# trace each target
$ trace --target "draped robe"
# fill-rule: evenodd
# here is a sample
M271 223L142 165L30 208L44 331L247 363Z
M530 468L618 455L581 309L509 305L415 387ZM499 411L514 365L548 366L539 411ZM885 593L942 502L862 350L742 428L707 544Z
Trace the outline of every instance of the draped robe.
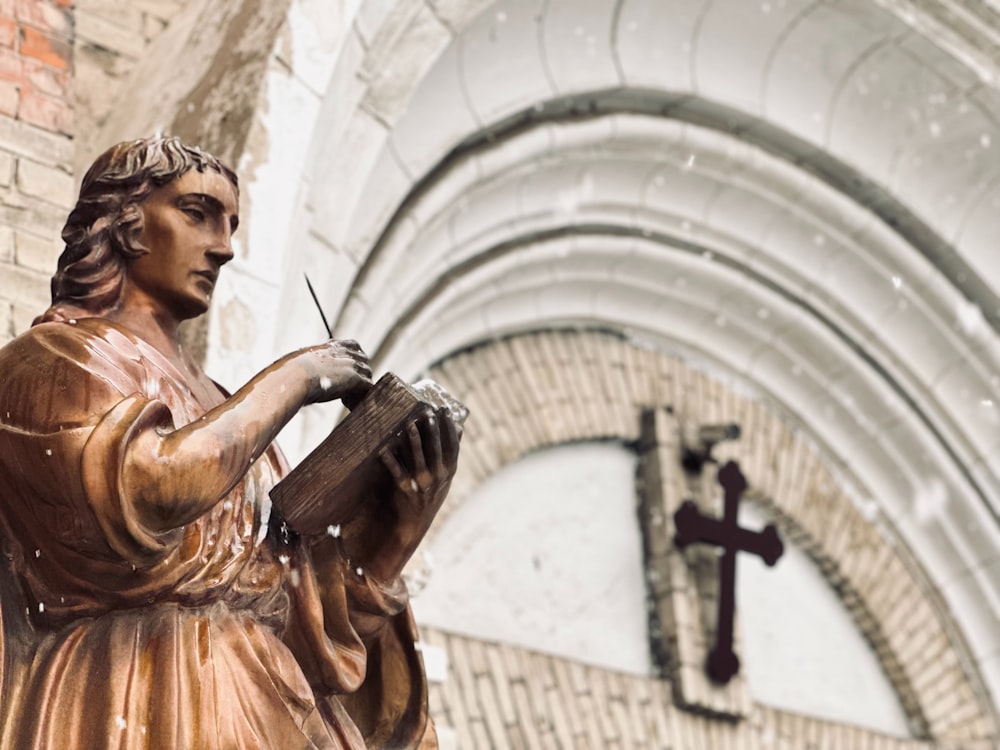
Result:
M101 748L334 749L433 747L426 717L426 686L402 581L374 581L345 557L341 540L328 535L313 540L286 533L270 510L267 493L286 468L273 446L255 462L241 482L204 515L182 527L160 533L145 526L121 475L128 443L145 430L169 431L191 423L225 399L200 402L179 371L152 346L107 320L87 319L37 325L0 350L0 520L4 550L0 572L0 750L93 750Z

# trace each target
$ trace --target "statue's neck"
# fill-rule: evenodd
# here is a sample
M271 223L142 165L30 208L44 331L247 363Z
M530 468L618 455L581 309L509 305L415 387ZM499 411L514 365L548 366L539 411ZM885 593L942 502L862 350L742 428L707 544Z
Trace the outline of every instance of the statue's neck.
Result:
M152 346L174 365L180 372L196 373L201 371L183 350L180 342L179 329L179 321L171 317L161 316L150 310L140 310L125 306L111 311L106 317Z

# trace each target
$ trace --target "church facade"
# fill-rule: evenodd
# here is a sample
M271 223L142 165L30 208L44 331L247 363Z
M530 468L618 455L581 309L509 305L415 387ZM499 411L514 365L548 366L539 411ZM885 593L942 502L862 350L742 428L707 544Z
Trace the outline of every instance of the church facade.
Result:
M226 159L241 174L241 230L206 323L186 334L216 380L233 387L276 356L326 335L302 277L307 273L338 336L360 340L378 370L440 380L471 408L456 485L413 576L442 748L993 749L1000 740L1000 265L1000 6L991 0L473 0L0 0L0 343L22 332L46 305L62 225L85 166L110 143L156 132L173 133ZM811 606L776 576L784 565L808 569L877 672L898 721L868 721L848 704L839 715L767 694L758 680L789 637L772 623ZM758 524L774 522L789 552L768 581L740 561L735 647L744 667L725 687L706 676L703 666L717 629L714 555L676 549L672 515L686 498L721 513L715 470L729 459L740 462ZM489 487L534 457L577 452L564 471L581 474L595 445L618 449L624 474L600 492L549 477L551 504L490 505ZM329 431L337 411L319 408L292 423L280 440L299 459ZM852 694L873 678L798 680L799 663L778 674L797 693ZM568 648L567 625L609 614ZM738 440L703 440L707 427L739 424ZM820 615L814 652L840 648ZM761 601L776 601L782 617L758 618ZM530 553L531 539L554 529L552 541ZM529 485L555 469L541 460ZM504 620L521 608L545 617Z

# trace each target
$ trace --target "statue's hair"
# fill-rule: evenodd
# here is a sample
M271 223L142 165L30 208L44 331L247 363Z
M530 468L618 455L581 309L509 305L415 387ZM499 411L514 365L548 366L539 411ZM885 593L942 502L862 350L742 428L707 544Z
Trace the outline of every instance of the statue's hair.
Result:
M110 148L97 158L84 177L76 205L70 214L62 231L65 248L58 261L57 270L51 281L51 307L33 323L103 316L119 303L127 262L150 251L139 242L143 227L140 205L154 189L180 177L193 168L203 172L208 167L225 176L238 191L238 181L234 172L210 154L186 145L178 137L155 137L120 143Z

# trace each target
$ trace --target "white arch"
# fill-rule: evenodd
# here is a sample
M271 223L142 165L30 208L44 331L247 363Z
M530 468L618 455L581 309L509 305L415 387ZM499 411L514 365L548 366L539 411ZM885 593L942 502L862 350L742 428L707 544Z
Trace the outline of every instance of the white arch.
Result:
M708 351L795 413L885 506L900 533L933 571L1000 696L1000 584L987 571L997 558L1000 484L993 389L1000 341L992 322L1000 274L991 248L999 226L997 92L982 85L984 68L963 64L876 3L789 0L770 9L738 0L649 3L642 0L428 3L365 2L308 23L312 2L292 3L290 74L274 66L267 96L273 118L297 101L306 114L293 121L271 120L273 144L247 190L253 209L249 257L239 284L218 293L243 298L259 322L254 358L314 338L320 328L298 274L314 266L327 311L342 310L337 327L370 343L400 329L382 361L415 372L451 350L503 331L578 322L632 329L663 345ZM918 455L951 499L929 525L917 521L920 479L906 476ZM654 105L702 128L661 116L626 114L575 120L558 112L588 106L609 89L619 110ZM560 243L544 233L585 222L608 228L605 246L562 255L573 231ZM487 130L538 108L539 125L489 144ZM558 191L578 190L588 170L601 173L590 194L560 203ZM265 178L305 185L298 193L273 195ZM496 247L520 253L517 281L510 274ZM274 279L266 251L284 259L285 279ZM680 267L688 274L688 289L667 282ZM588 275L585 261L611 275L610 283ZM449 157L470 136L486 144ZM715 254L711 261L692 254L697 248ZM737 48L745 64L731 64Z

